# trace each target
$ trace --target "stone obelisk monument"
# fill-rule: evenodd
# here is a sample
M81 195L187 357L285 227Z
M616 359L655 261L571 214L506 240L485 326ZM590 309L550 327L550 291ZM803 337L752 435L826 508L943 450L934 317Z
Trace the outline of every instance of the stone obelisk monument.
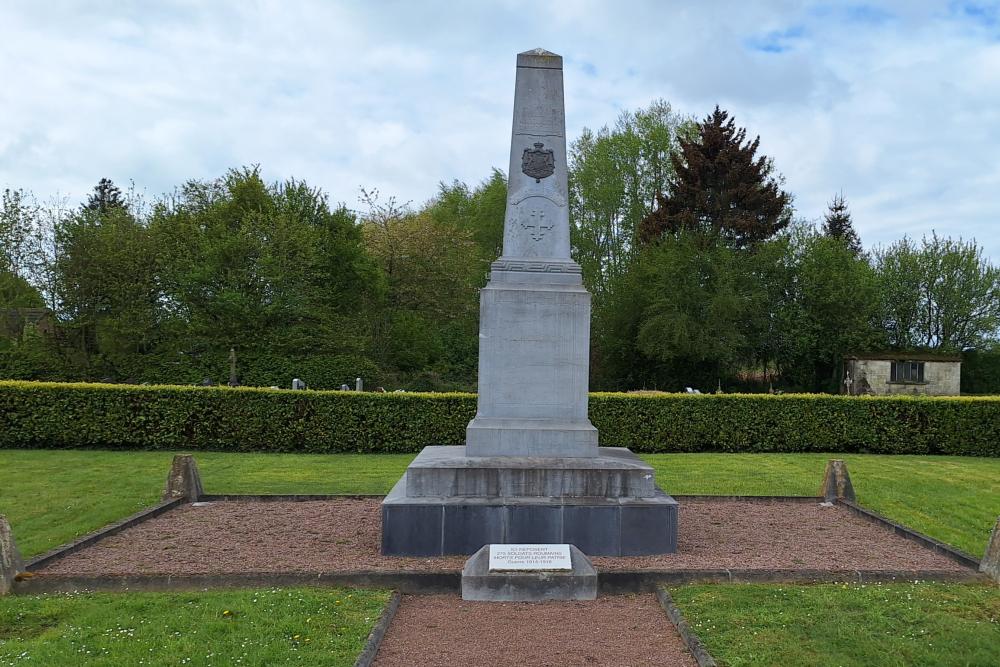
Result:
M590 295L582 285L581 269L570 257L567 173L562 57L540 49L518 55L503 250L503 255L491 265L491 280L481 294L478 413L467 429L467 454L473 456L597 457L599 436L587 417L589 357Z
M598 433L588 418L590 296L582 284L580 268L570 256L562 57L541 49L518 54L503 255L492 264L490 280L481 293L478 404L476 417L468 424L466 446L428 446L417 456L382 504L382 552L391 555L471 554L487 543L572 543L587 555L644 555L676 551L677 503L655 485L653 469L625 448L599 448Z

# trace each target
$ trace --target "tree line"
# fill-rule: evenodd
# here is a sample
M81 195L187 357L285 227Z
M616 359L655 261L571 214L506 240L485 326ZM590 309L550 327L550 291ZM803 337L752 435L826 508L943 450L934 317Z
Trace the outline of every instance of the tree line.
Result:
M9 378L168 383L226 382L230 375L230 350L235 351L237 380L243 384L288 386L294 376L317 388L335 388L363 376L367 386L430 390L475 389L478 345L478 293L502 248L507 176L495 168L480 184L442 183L434 197L417 207L362 189L357 209L331 203L324 192L299 180L265 183L258 167L243 167L210 181L190 181L152 202L103 178L81 206L39 202L24 190L4 190L0 220L0 376ZM965 369L977 391L1000 391L997 339L1000 331L1000 270L985 259L975 242L932 235L865 250L853 226L847 200L836 193L821 223L802 220L773 163L726 111L717 108L700 121L680 114L658 100L644 109L624 112L612 126L583 131L568 150L572 252L593 295L592 389L622 390L643 388L837 391L844 354L886 350L964 352L973 363Z

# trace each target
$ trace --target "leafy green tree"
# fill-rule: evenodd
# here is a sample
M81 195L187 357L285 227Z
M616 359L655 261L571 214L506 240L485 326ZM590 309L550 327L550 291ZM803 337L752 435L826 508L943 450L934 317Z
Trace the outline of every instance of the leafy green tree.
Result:
M5 189L0 196L0 309L24 307L43 307L44 303L41 293L31 281L43 268L45 258L41 243L40 208L24 190Z
M930 238L924 237L919 246L907 237L874 253L873 260L879 282L880 320L889 337L890 345L900 349L925 348L953 352L981 346L997 337L1000 326L1000 268L993 266L983 257L981 248L973 241L952 240L932 234Z
M113 196L102 204L94 203L117 189L105 179L96 189L90 203L60 222L55 231L57 251L55 266L57 294L65 329L71 333L82 362L96 374L129 375L132 370L125 359L150 351L156 340L160 292L156 272L156 250L143 221L137 219L130 210Z
M467 354L474 348L470 343L477 340L478 289L483 281L482 247L475 241L474 228L458 225L447 216L438 217L441 213L434 203L419 212L414 212L390 199L380 202L377 193L363 191L362 198L369 210L361 217L365 246L382 271L387 286L384 301L370 312L373 322L373 348L377 357L403 372L402 383L414 378L405 375L424 367L431 369L445 381L452 380L467 388L474 380L475 356ZM446 348L444 340L459 342ZM458 350L464 350L467 356L455 355Z
M770 314L768 281L762 278L767 264L773 261L773 253L745 253L722 244L704 245L702 235L682 231L643 251L632 270L614 282L611 291L614 305L601 312L598 345L603 354L596 367L595 384L602 388L633 389L641 387L677 390L690 386L706 390L715 388L717 381L727 381L755 361L761 349L760 339Z
M777 359L784 384L800 390L838 392L842 372L842 360L845 354L872 350L884 346L884 333L872 324L877 320L878 291L875 272L866 260L856 254L842 239L818 233L810 227L804 227L793 231L789 238L790 280L786 299L777 308L778 331L777 339L782 344Z
M606 126L595 132L585 127L578 139L571 144L569 154L569 192L573 257L582 266L585 283L599 304L611 282L628 270L636 256L638 224L654 208L656 195L673 172L671 154L677 147L680 138L692 132L694 124L675 112L667 101L657 100L644 109L622 112L612 128Z
M483 277L488 270L489 263L501 255L506 207L507 185L506 174L494 168L490 176L473 189L458 180L449 185L441 183L437 197L425 208L427 212L436 222L450 225L470 235L478 247L480 258L483 262Z
M666 194L657 194L657 208L642 221L640 232L643 241L653 243L668 235L674 235L682 231L693 231L721 241L734 248L745 248L772 237L786 227L791 219L791 196L781 189L780 178L774 176L772 162L765 156L756 156L761 138L747 140L745 128L736 128L734 119L718 107L699 124L697 137L680 140L680 150L672 155L673 176L668 181Z
M996 395L1000 394L1000 342L992 341L979 349L968 350L962 354L961 383L961 394L975 394Z
M361 313L369 301L377 298L381 283L375 265L365 253L355 216L342 206L332 210L324 194L300 181L266 184L255 167L235 170L212 182L188 182L173 199L155 209L150 227L160 252L160 283L163 288L164 327L169 333L169 343L160 349L164 364L181 364L194 380L200 375L221 376L230 346L236 349L245 383L286 385L296 375L316 387L324 386L301 371L318 359L325 359L332 369L346 355L364 358L370 341Z
M844 198L842 194L837 194L830 203L824 218L823 232L826 236L839 239L857 256L863 251L860 239L852 224L851 216Z

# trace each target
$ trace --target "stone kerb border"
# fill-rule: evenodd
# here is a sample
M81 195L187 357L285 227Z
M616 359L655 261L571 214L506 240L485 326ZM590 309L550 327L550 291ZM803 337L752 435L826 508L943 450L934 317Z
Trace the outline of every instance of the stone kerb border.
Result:
M374 662L385 635L401 603L401 595L399 591L394 591L389 603L384 609L377 623L370 633L363 650L355 662L353 667L370 667Z
M674 626L697 663L699 667L717 667L717 662L685 620L681 611L674 602L668 591L662 587L656 587L655 592L658 601L668 618Z
M82 591L120 592L137 591L183 591L264 587L335 587L391 589L414 595L461 592L461 573L457 571L417 572L411 571L356 571L297 573L252 572L214 575L157 575L39 576L15 582L13 592L19 594L64 593ZM773 570L705 569L692 570L605 571L598 573L599 594L609 595L655 591L660 585L755 583L882 583L930 581L970 583L988 581L986 575L975 571L959 572L932 570Z
M926 571L763 569L649 570L610 570L597 573L599 589L604 594L654 591L658 585L692 583L804 583L883 582L925 580L971 582L989 580L987 574L979 571L980 561L968 554L888 519L841 497L834 501L867 520L886 527L896 534L930 548L968 568L966 572ZM32 577L13 582L13 593L69 592L79 590L123 591L130 590L164 591L257 586L294 586L298 585L390 588L412 594L460 591L460 571L356 571L312 573L267 573L255 572L219 575L144 575L120 576ZM188 502L187 496L164 501L26 562L25 569L30 572ZM232 502L307 501L346 498L381 498L382 494L202 494L197 499L202 502ZM676 495L677 500L732 500L758 502L823 502L823 497L795 496L736 496Z
M971 570L962 572L935 570L854 570L784 569L701 569L697 570L626 570L598 572L599 594L621 594L651 592L663 585L779 583L792 584L852 583L892 583L922 581L969 583L984 582L985 575Z
M161 575L50 577L34 577L15 582L12 593L72 592L77 590L114 591L139 590L161 591L258 586L293 586L298 585L390 588L414 594L460 591L460 572L358 571L314 573L248 573L217 575ZM987 575L978 571L980 563L972 556L843 499L837 499L838 503L868 520L886 527L902 537L915 541L944 555L969 568L967 572L924 571L760 569L652 570L610 570L597 573L599 589L604 594L651 591L661 584L704 583L824 583L863 582L867 583L922 580L973 582L988 580ZM29 572L186 503L185 497L163 502L34 559L25 565ZM239 502L298 501L382 497L378 494L288 494L284 495L203 495L198 499L203 502ZM676 495L676 499L807 502L821 502L823 498L802 496L734 496Z
M234 574L156 575L38 576L16 582L14 590L16 594L62 593L85 591L90 592L122 592L137 591L160 592L283 587L334 587L390 589L410 594L432 594L458 592L461 586L461 573L457 571L418 572L410 571L371 571L355 570L348 571L308 573L250 572Z

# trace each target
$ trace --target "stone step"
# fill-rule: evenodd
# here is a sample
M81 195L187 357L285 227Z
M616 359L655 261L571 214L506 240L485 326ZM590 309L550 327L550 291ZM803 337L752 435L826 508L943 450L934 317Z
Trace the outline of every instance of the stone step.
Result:
M405 495L412 498L475 498L542 497L555 498L588 497L615 498L649 498L656 493L654 469L625 448L599 448L599 457L469 457L462 446L426 447L409 466L405 475Z

